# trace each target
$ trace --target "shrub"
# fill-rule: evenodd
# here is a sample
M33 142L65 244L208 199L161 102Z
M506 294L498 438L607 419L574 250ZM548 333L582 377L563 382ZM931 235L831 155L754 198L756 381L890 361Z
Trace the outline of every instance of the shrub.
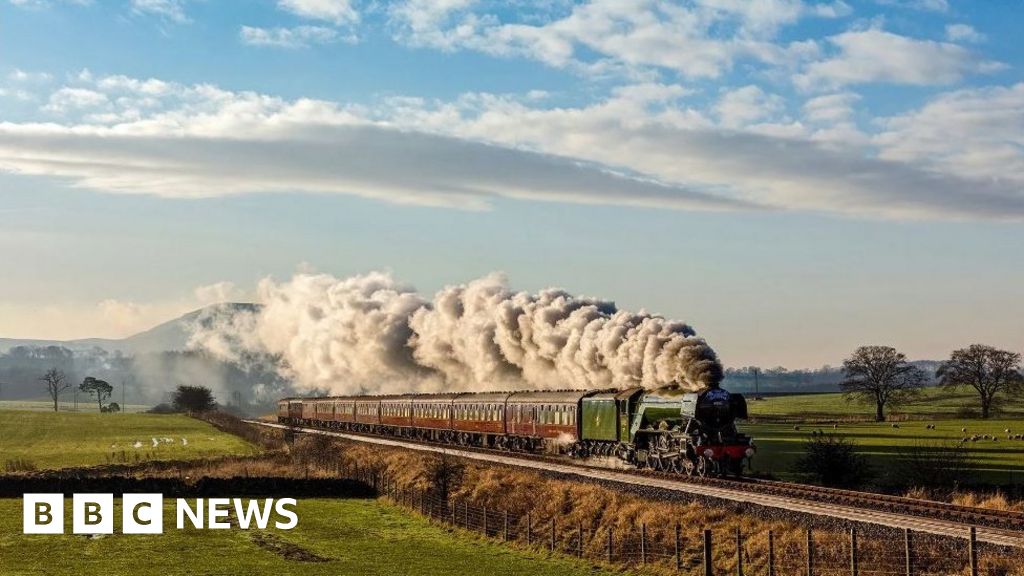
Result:
M167 403L160 403L147 410L147 413L156 414L169 414L178 413L179 411L174 408L171 404Z
M857 487L866 482L871 476L871 470L864 457L857 453L855 444L842 435L830 434L817 434L811 436L804 444L804 453L794 464L794 472L808 481L825 486L844 487Z
M423 473L424 478L438 496L446 500L451 493L460 487L465 476L466 467L461 461L446 454L438 456L432 456L427 460Z
M892 483L901 486L911 486L952 491L962 479L970 476L971 456L967 446L961 442L923 441L907 447L897 452L897 462L889 476Z

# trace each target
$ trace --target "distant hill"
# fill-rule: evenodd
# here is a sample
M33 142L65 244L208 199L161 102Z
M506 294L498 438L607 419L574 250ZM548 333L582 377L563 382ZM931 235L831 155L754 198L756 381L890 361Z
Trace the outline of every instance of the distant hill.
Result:
M0 338L0 353L18 346L32 346L36 347L61 346L74 351L84 351L99 347L109 352L120 351L125 354L140 354L145 353L184 350L197 322L207 322L212 319L245 312L253 312L259 310L259 305L251 303L225 303L208 306L191 312L124 339L89 338L63 341L59 340L45 340Z

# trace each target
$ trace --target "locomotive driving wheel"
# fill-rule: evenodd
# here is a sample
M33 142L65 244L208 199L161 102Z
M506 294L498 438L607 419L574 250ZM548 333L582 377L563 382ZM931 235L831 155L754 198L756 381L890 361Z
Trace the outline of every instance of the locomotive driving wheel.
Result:
M700 456L697 461L695 471L697 476L703 477L714 476L718 475L718 463L712 459L702 456Z
M697 467L694 461L687 457L681 457L678 461L680 472L685 473L685 475L691 477L696 474Z

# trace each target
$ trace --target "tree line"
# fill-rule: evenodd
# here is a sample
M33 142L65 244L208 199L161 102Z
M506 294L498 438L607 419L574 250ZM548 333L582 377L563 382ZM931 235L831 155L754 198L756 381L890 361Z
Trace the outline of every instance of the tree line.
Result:
M202 386L181 385L177 387L172 395L172 404L169 411L199 413L214 410L217 406L216 399L210 389ZM103 413L120 412L123 408L116 402L104 403L113 394L113 386L103 380L88 375L78 386L79 390L86 393L95 398L99 411ZM48 396L53 400L53 409L56 413L59 408L59 396L73 386L64 372L56 368L51 368L39 379L46 389Z
M886 409L917 399L923 387L932 380L925 371L907 361L904 354L889 346L862 346L843 362L843 377L839 387L848 398L875 404L875 420L884 421ZM954 351L947 360L939 364L935 372L939 385L947 389L970 387L978 394L981 418L989 418L997 404L1007 397L1024 391L1024 376L1021 372L1021 354L981 344L975 344Z

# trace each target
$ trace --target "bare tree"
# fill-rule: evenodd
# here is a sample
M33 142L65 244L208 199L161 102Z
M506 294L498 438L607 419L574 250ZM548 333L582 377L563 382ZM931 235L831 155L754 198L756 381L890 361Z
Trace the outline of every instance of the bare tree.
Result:
M840 387L848 398L855 398L867 402L873 402L876 407L875 421L884 421L886 407L901 404L915 397L928 379L923 371L907 362L905 355L888 346L864 346L858 348L851 357L845 360L843 366L845 379L840 383Z
M936 373L944 387L951 388L965 385L972 387L978 392L981 406L981 418L990 417L992 407L997 403L1001 394L1017 392L1024 388L1024 378L1021 374L1021 354L997 349L988 345L975 344L963 349L955 350L948 361L941 364Z
M58 400L61 393L71 387L71 383L67 382L66 375L61 371L56 368L51 368L40 379L46 386L48 394L52 398L54 411L58 412Z

